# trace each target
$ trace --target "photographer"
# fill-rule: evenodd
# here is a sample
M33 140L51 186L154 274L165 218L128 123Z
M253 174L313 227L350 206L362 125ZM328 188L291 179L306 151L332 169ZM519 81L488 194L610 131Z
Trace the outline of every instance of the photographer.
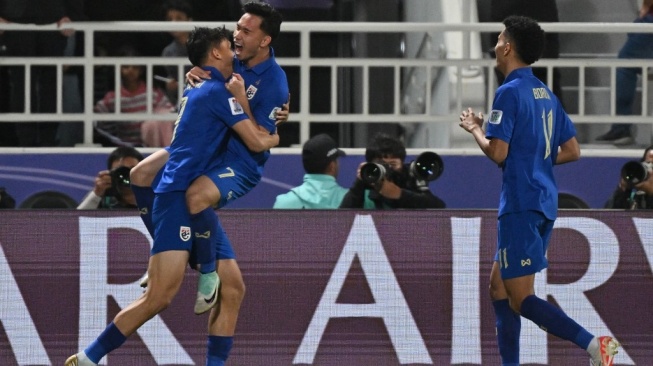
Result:
M428 181L411 173L410 164L405 164L406 150L402 142L397 139L384 134L379 134L373 140L366 150L365 154L366 162L360 165L357 172L357 178L353 185L343 199L340 208L391 209L403 208L407 209L424 208L445 208L446 204L429 190ZM384 172L377 183L366 183L361 177L361 168L365 168L367 163L374 163L382 165Z
M640 175L645 172L642 176L631 176L633 172L628 169L633 166L632 162L626 163L622 169L618 186L610 199L606 203L605 208L620 209L653 209L653 146L649 146L644 152L643 157L638 161L643 165L639 170Z
M132 191L130 187L129 175L129 171L140 162L144 158L142 154L132 147L117 147L109 156L107 160L107 170L100 171L96 177L94 188L86 196L82 202L78 205L77 209L104 209L127 208L136 208L136 202Z

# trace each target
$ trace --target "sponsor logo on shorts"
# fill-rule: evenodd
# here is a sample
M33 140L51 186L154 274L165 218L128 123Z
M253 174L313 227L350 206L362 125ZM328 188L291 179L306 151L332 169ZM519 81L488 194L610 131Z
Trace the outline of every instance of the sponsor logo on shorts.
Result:
M526 266L530 266L531 264L531 259L524 259L526 260L521 260L521 265L522 267Z
M197 238L201 238L206 239L210 238L210 230L207 231L203 233L195 232L195 237Z
M492 110L489 117L488 122L491 124L500 124L502 117L502 113L504 113L500 110Z
M191 239L191 228L187 226L181 226L180 229L180 237L182 241L187 241Z

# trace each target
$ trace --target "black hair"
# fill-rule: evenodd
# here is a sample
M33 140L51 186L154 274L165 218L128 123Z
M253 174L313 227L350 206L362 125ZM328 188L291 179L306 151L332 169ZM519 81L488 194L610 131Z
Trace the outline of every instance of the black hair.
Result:
M137 150L132 147L121 146L123 147L118 147L112 151L107 160L107 170L111 170L114 162L127 157L131 157L136 159L141 162L144 158L142 154Z
M502 22L505 26L505 35L513 45L520 59L529 66L539 60L543 53L545 45L545 33L534 19L523 16L509 16Z
M367 162L371 162L376 159L389 158L399 158L403 162L406 157L406 149L403 143L398 139L382 133L376 135L366 149L365 156Z
M197 27L192 31L190 33L186 44L189 61L195 66L203 66L209 51L212 47L216 47L225 40L231 41L232 35L224 26L219 28Z
M271 43L279 36L282 20L282 15L269 4L251 1L243 5L243 12L255 15L261 17L262 21L260 27L262 31L271 37Z
M647 157L648 152L652 150L653 150L653 145L647 147L644 151L642 158L641 157L640 162L645 162Z
M163 7L164 15L171 10L175 10L186 14L189 18L193 18L193 10L192 6L189 1L183 0L167 0Z

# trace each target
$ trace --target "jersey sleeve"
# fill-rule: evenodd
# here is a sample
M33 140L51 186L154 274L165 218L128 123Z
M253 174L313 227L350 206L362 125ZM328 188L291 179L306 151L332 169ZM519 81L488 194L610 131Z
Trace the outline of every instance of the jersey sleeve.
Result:
M557 121L559 137L559 144L561 145L566 142L573 137L576 136L576 132L575 127L573 123L567 114L562 107L562 105L559 101L557 104Z
M510 143L516 120L518 105L518 100L517 95L512 88L502 87L498 89L493 102L493 108L488 117L486 132L486 138L490 139L497 138L507 143Z

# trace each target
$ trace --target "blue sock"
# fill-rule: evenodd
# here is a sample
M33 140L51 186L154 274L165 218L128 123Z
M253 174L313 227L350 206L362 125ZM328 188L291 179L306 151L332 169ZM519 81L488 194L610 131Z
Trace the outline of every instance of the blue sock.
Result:
M520 349L519 345L521 325L520 316L510 308L508 299L492 301L495 313L496 321L497 339L501 358L503 366L518 366Z
M196 256L196 263L201 264L200 273L208 273L216 271L216 250L211 240L217 235L218 225L218 220L214 210L211 207L191 216L191 224L194 234L193 242L194 252Z
M154 229L152 221L152 210L155 193L151 187L146 187L131 185L131 188L134 194L141 218L151 236L154 237Z
M233 344L233 337L218 336L214 336L208 335L207 352L207 357L206 366L223 366L225 363L228 357Z
M588 346L594 336L569 317L560 309L534 295L531 295L523 300L521 307L521 315L530 320L547 332L565 340L571 341L580 347L585 350Z
M126 338L115 325L112 321L105 329L84 351L89 360L90 360L96 364L107 354L122 345L126 340Z

